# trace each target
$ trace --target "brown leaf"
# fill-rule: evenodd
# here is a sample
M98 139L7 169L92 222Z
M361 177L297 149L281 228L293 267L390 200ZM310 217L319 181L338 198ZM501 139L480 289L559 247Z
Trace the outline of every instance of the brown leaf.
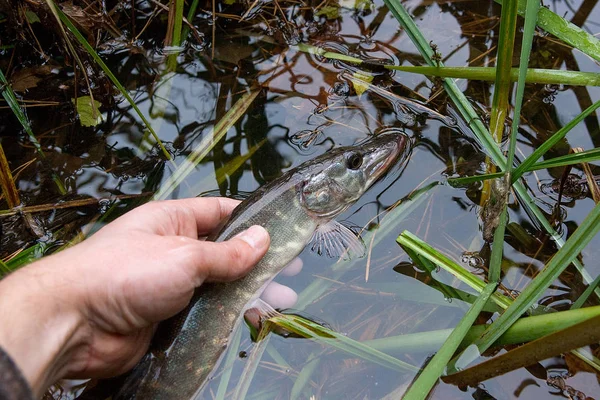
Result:
M18 92L23 92L27 90L32 88L37 87L38 83L46 76L49 75L54 67L49 65L45 65L41 66L24 68L12 74L11 79L11 84L13 91Z

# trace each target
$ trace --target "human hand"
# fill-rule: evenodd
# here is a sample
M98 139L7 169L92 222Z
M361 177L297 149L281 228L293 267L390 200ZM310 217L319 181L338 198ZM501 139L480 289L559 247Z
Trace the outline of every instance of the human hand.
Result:
M229 241L216 243L197 240L215 229L237 204L234 200L222 198L197 198L174 201L155 202L142 206L117 219L80 244L39 261L16 272L0 282L0 344L20 367L38 395L50 384L62 377L102 377L120 374L133 367L146 351L156 324L180 311L190 300L194 290L204 282L233 280L246 274L266 253L269 243L268 233L261 227L252 227Z

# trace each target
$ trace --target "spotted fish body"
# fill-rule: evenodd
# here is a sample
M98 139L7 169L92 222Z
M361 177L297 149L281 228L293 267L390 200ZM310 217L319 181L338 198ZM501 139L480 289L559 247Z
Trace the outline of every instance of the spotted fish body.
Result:
M351 205L403 154L407 144L407 137L397 134L385 134L353 147L339 148L306 163L258 189L235 209L226 225L212 239L217 242L225 241L253 225L261 225L270 233L271 242L268 252L248 275L233 282L203 284L196 292L190 304L183 312L160 326L151 350L128 378L116 399L185 399L198 398L210 373L217 364L235 327L241 322L243 310L260 294L261 289L284 267L300 253L315 234Z

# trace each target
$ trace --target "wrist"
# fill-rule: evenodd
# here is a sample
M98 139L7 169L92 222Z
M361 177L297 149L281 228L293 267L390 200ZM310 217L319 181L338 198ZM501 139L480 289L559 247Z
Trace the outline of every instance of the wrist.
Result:
M77 349L84 345L84 320L77 308L77 302L67 289L68 283L60 281L60 269L52 268L50 260L43 260L14 273L0 282L0 345L17 365L31 386L35 394L40 396L46 388L69 372L71 356Z

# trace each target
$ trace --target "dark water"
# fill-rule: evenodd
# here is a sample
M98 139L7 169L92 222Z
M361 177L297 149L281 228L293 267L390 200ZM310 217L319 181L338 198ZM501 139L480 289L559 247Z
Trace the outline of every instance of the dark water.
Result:
M352 65L301 52L293 45L306 43L335 52L402 65L424 64L419 53L380 0L373 4L357 1L339 9L338 19L315 14L316 4L258 2L245 22L236 21L248 7L219 4L214 39L210 12L199 11L192 21L204 40L191 39L175 56L176 70L167 74L167 54L161 49L167 23L152 17L154 3L136 2L137 22L134 29L124 16L131 12L125 4L114 17L127 38L149 24L137 41L101 38L101 53L147 117L177 164L181 164L245 92L261 90L251 106L169 198L211 195L242 197L287 170L334 147L353 144L385 128L405 130L416 144L409 164L377 184L341 218L358 227L382 223L380 213L418 188L439 182L413 205L409 213L394 216L388 233L373 247L370 257L354 262L340 274L332 270L334 260L303 252L304 269L299 276L277 278L300 293L299 309L358 341L454 327L468 307L457 300L449 301L428 285L430 278L414 267L394 239L406 229L483 277L489 252L482 238L478 186L456 188L445 184L448 176L466 176L483 172L485 156L471 132L431 118L407 125L396 96L408 96L445 115L457 116L438 85L424 77L406 73L372 71L373 83L391 93L385 97L371 90L358 94L349 77L359 69ZM81 78L59 57L47 62L55 67L52 73L43 75L43 85L28 88L23 98L42 102L26 111L47 158L43 162L8 109L0 109L0 136L13 170L23 166L16 183L27 206L86 199L86 205L57 211L34 213L26 222L22 215L3 217L1 250L4 257L36 243L60 245L112 206L115 210L106 220L147 199L174 173L130 106L102 79L95 79L95 94L103 104L105 122L95 128L82 128L76 120L70 100L76 84L81 88ZM247 398L337 398L360 399L399 398L415 376L393 371L312 341L271 337L252 381ZM425 36L437 45L447 65L493 66L498 35L500 8L489 1L409 2L405 3ZM440 382L431 398L508 398L535 399L562 395L539 374L540 368L551 377L564 378L567 385L592 397L599 392L596 374L579 370L562 357L541 362L541 367L518 370L465 391ZM600 97L598 88L527 86L517 156L521 160L549 136ZM510 208L502 282L507 289L519 292L557 249L516 201ZM530 66L598 71L598 66L584 54L556 44L554 37L536 36ZM527 175L526 180L538 206L550 216L559 196L552 184L563 172L557 169ZM600 143L598 119L595 115L576 128L546 156L566 155L570 147L594 148ZM594 204L584 191L563 198L559 229L564 238L572 233ZM547 292L542 304L565 310L585 287L576 271L570 271ZM591 1L555 2L549 7L595 33L600 9ZM1 50L0 67L14 73L41 63L22 45ZM462 81L458 83L486 121L493 89L490 83ZM232 383L245 376L251 358L236 357L232 367L218 372L210 387L216 394L223 371L232 373ZM435 350L389 352L416 367L425 363ZM596 237L583 253L583 261L592 277L600 272L594 260L599 242ZM326 290L317 296L302 291L318 279L330 283ZM251 352L253 346L245 329L239 348L231 346L230 353ZM442 271L434 275L437 280L468 291L466 287ZM60 54L59 45L41 37L41 45L52 55ZM61 195L50 176L53 171L65 185L69 194ZM580 179L584 173L577 167L573 171ZM518 233L534 239L525 243ZM369 262L369 280L364 279Z

